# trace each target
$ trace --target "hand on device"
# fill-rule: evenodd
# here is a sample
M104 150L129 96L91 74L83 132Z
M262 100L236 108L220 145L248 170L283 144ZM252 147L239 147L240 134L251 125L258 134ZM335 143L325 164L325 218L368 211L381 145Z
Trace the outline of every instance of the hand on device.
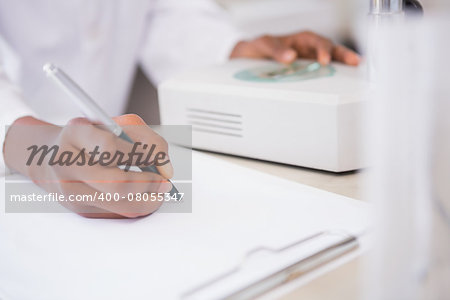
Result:
M323 65L328 65L332 60L355 66L359 65L360 57L355 52L341 45L335 45L331 40L309 31L283 36L274 36L268 35L249 41L243 41L238 43L235 47L230 57L235 58L243 57L248 58L262 58L273 59L281 63L289 64L298 58L315 59Z

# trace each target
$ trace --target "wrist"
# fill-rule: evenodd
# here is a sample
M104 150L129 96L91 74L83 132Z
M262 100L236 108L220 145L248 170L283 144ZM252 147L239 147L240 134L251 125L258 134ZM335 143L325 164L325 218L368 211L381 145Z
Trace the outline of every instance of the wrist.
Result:
M8 129L5 136L5 140L3 146L3 153L5 164L11 169L24 175L29 177L38 176L32 166L27 166L28 148L32 145L51 145L55 141L61 130L61 128L55 125L43 121L30 116L27 116L16 119ZM39 166L40 172L44 169Z

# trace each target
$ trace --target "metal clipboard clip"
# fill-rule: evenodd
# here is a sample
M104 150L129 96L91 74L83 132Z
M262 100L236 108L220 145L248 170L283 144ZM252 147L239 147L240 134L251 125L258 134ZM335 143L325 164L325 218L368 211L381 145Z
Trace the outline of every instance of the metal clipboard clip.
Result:
M231 300L236 300L253 299L279 286L297 278L359 247L359 243L357 237L344 232L328 230L330 231L324 231L308 236L286 246L280 248L258 247L248 252L237 266L230 270L188 291L181 295L182 300L212 299ZM265 252L274 255L290 251L294 251L298 248L310 243L314 243L323 238L328 238L333 237L334 241L322 247L313 253L298 260L282 266L268 275L245 286L232 291L226 290L227 286L226 282L244 270L246 264L252 257L258 253ZM220 289L221 284L226 286L225 289Z

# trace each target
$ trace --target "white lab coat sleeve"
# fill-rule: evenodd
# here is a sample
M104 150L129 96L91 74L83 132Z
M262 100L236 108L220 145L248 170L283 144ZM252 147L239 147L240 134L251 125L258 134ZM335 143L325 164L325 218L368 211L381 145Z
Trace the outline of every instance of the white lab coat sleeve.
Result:
M17 79L19 76L19 67L20 61L15 53L11 49L2 37L0 35L0 106L1 104L0 113L0 144L1 148L0 163L0 174L5 174L5 166L3 156L3 148L5 136L9 125L10 125L18 118L29 115L34 115L33 111L28 107L24 101L19 87L13 83L13 78Z
M191 68L224 62L228 59L235 45L242 38L242 34L233 26L229 14L212 0L191 0L187 1L173 0L155 0L149 12L144 36L139 55L141 65L148 76L156 84L178 73Z

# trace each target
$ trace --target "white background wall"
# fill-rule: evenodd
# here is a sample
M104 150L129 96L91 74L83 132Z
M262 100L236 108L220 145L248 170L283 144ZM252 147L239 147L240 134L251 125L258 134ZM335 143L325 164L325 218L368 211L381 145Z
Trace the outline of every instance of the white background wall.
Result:
M304 30L311 30L334 39L341 39L348 31L349 22L346 16L348 11L348 0L215 0L220 4L226 8L230 13L235 24L239 28L249 37L254 37L265 33L274 34L284 34Z

